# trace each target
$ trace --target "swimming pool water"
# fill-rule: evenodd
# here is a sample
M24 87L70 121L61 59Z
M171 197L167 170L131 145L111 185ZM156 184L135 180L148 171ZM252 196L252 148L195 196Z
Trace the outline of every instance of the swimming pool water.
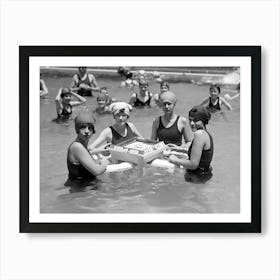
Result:
M115 173L101 175L95 186L83 189L75 187L65 187L64 184L67 179L68 173L66 162L67 149L69 145L76 137L73 120L59 124L51 121L56 118L56 113L54 100L59 88L63 86L69 86L72 78L46 78L45 82L49 90L49 97L40 101L40 213L238 213L240 209L240 109L239 98L230 101L233 111L224 110L224 114L216 113L211 119L208 128L214 139L213 176L209 181L203 184L196 184L184 181L184 169L177 168L172 174L170 171L148 165L142 170L136 169ZM203 100L208 94L208 86L182 83L170 83L170 90L176 93L178 100L175 110L177 114L187 116L189 109ZM162 113L160 108L133 109L130 119L145 138L150 138L153 119ZM99 86L106 86L113 97L123 101L128 101L131 91L119 87L121 81L104 79L98 81ZM97 117L96 128L96 133L92 138L91 142L96 138L102 129L114 123L112 115L101 115ZM73 117L82 109L94 109L96 102L96 98L87 96L87 102L81 106L73 108ZM150 92L159 93L159 84L155 83L150 86ZM222 95L228 91L222 88Z

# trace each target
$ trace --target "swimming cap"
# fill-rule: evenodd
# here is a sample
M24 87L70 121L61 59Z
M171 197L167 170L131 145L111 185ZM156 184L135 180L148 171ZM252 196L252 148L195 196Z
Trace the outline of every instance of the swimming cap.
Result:
M116 103L112 103L109 107L110 111L115 115L121 112L126 114L128 117L130 113L131 110L132 112L132 106L130 104L123 102L114 102Z
M160 98L161 102L168 101L170 101L174 103L175 104L177 100L176 96L173 92L169 91L165 91L167 92L164 92L160 94Z
M75 127L77 134L79 131L80 127L84 125L85 124L89 124L91 125L93 129L93 133L95 133L94 124L95 121L93 117L92 113L85 111L83 112L80 113L80 114L76 116L74 121L75 123Z
M209 120L210 120L211 116L210 112L203 106L194 106L189 112L189 117L193 118L195 122L201 120L204 124L204 125L208 124Z
M61 96L62 99L65 95L71 94L71 92L70 88L66 87L64 88L62 88L60 96Z

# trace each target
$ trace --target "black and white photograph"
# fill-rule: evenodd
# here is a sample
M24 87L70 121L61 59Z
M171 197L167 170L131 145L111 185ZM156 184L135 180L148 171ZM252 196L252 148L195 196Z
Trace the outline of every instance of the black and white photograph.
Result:
M34 132L39 126L39 131L30 138L30 167L33 173L30 178L29 199L30 222L88 222L191 223L239 223L252 223L250 178L251 152L251 64L250 56L241 57L249 50L232 48L232 55L216 56L201 46L204 56L195 56L188 47L180 47L180 56L174 55L174 47L161 48L149 47L129 48L133 55L125 53L129 47L118 47L122 55L115 56L114 47L107 48L107 55L95 55L96 48L91 49L92 56L83 55L77 56L59 55L63 48L54 56L37 56L41 49L34 47L36 56L32 56L32 48L29 59L29 128ZM53 46L44 49L53 53L60 48ZM252 53L260 54L258 47L252 47ZM246 138L240 139L240 131L245 131ZM29 48L22 46L22 54ZM255 156L259 152L255 146ZM38 81L41 89L38 94ZM213 47L214 54L219 52ZM162 56L157 52L164 51ZM82 55L82 47L78 50Z

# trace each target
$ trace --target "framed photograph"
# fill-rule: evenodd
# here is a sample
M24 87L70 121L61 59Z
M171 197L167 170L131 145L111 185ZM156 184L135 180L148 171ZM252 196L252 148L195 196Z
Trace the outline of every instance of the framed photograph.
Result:
M20 233L48 232L143 233L261 232L261 46L19 46L20 108Z

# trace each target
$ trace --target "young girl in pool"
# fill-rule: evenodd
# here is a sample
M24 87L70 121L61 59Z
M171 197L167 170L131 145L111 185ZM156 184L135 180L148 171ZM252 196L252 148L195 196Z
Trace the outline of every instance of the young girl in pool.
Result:
M174 155L169 156L169 161L175 164L182 165L186 169L185 178L186 181L195 182L200 182L208 180L212 177L212 167L210 166L213 156L214 148L213 141L212 137L206 128L211 116L209 112L205 107L201 106L194 106L189 112L189 120L190 126L194 134L194 138L188 150L188 155L189 159L184 158L180 158Z
M160 100L160 95L164 92L169 91L169 83L165 81L163 81L162 83L161 81L160 88L160 93L158 93L154 95L153 95L151 103L156 105L160 107L161 107Z
M88 148L88 144L91 137L95 132L94 123L94 119L91 113L85 111L79 114L75 119L75 128L77 136L73 143L69 146L67 154L67 165L69 174L68 178L72 180L88 180L95 179L99 175L105 172L106 168L108 164L108 160L103 157L95 160L89 152Z
M112 126L106 128L102 131L98 137L89 147L93 150L97 148L102 144L111 143L116 145L126 140L128 140L136 136L138 137L142 137L136 128L132 123L128 121L129 116L132 109L131 105L124 102L118 102L110 104L110 109L114 118L115 122Z
M232 110L232 106L222 97L220 97L221 90L219 86L215 85L212 85L209 90L209 92L210 96L204 99L200 105L206 106L204 105L206 105L209 111L212 112L220 111L222 108L222 106L225 106L228 110Z
M69 88L65 87L67 88L61 88L58 93L55 99L56 109L58 118L68 118L72 113L72 107L78 105L82 104L87 101L86 100L85 98L72 91ZM71 100L72 95L73 96L78 100L75 101Z
M176 96L173 92L168 91L161 93L160 98L161 107L164 114L158 117L153 121L151 139L154 140L164 141L165 144L169 144L171 146L181 146L183 143L183 139L184 137L185 143L190 142L192 137L191 133L190 128L185 117L179 116L175 114L174 109L176 105L177 100Z
M144 80L140 80L139 83L139 92L136 92L132 94L130 100L129 99L129 104L134 107L142 108L145 107L151 107L151 100L153 95L152 93L148 91L148 82Z

